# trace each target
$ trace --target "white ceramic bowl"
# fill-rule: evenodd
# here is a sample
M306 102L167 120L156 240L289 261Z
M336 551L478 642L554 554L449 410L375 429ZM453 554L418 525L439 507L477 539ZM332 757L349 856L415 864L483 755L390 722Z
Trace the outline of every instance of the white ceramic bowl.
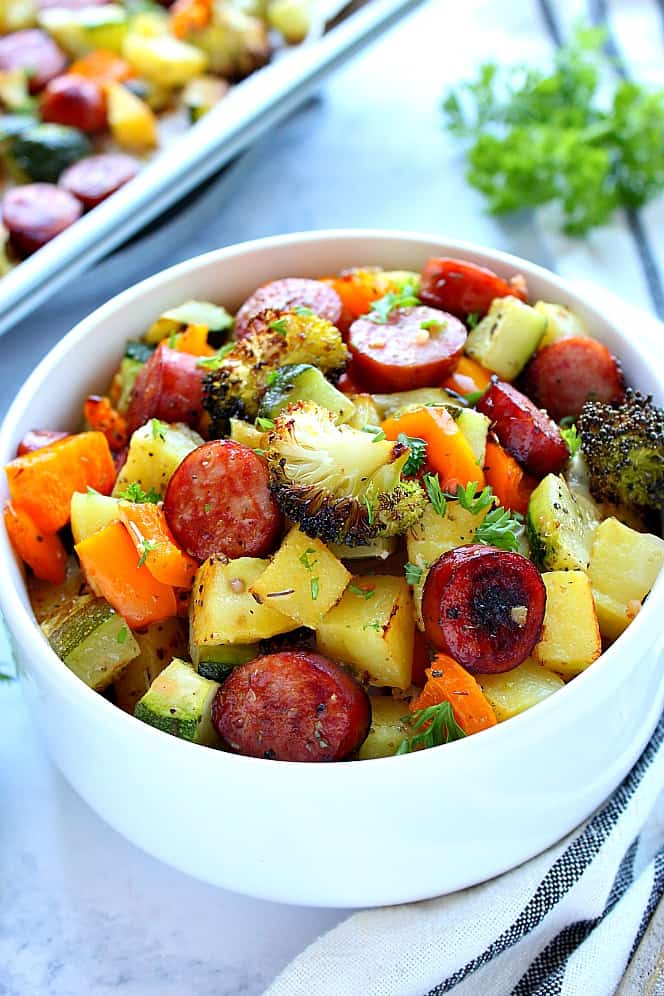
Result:
M417 900L472 885L511 868L553 843L591 813L621 780L646 743L663 708L662 644L656 645L664 606L662 578L631 628L591 668L545 702L508 722L460 742L403 757L326 765L288 764L235 756L177 740L135 720L86 687L51 651L34 621L20 572L4 533L0 535L1 609L13 635L23 684L36 723L55 762L78 793L115 829L154 856L207 882L266 899L321 906L370 906ZM287 275L318 276L365 263L417 270L433 254L461 256L506 274L524 272L532 295L567 304L581 315L595 334L620 356L629 382L664 401L664 378L633 329L620 329L589 300L543 269L505 254L431 236L347 230L276 237L224 249L182 263L131 288L93 313L62 340L35 370L15 400L0 433L0 461L12 459L18 442L27 429L76 427L84 394L105 389L128 337L140 335L158 313L189 298L210 299L235 308L259 283Z

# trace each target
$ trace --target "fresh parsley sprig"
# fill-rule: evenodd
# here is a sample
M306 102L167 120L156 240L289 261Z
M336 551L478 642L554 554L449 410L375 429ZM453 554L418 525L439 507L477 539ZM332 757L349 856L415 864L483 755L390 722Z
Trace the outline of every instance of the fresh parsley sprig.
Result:
M417 565L411 562L407 562L404 567L405 578L408 584L414 586L420 583L423 573L423 569Z
M581 445L581 439L577 429L576 424L572 423L569 427L561 427L560 432L568 448L571 457L574 457L578 451Z
M445 515L447 507L447 498L441 488L439 478L437 473L428 473L423 476L423 481L426 492L436 513L441 516Z
M459 484L456 496L459 502L459 505L473 515L477 515L494 503L494 496L491 486L486 486L479 495L476 494L478 485L476 481L471 481L465 486Z
M217 351L213 356L207 357L200 357L197 361L197 366L209 370L217 370L222 366L225 359L233 350L237 344L234 342L228 342Z
M402 473L406 476L414 475L420 470L426 459L427 447L427 443L424 439L409 436L405 433L399 433L396 441L408 447L410 451L407 461L404 465Z
M499 506L488 513L476 530L474 541L499 548L511 552L517 552L519 548L519 539L524 529L522 515Z
M403 717L402 722L408 722L413 730L412 736L403 740L395 753L401 755L417 750L442 745L464 738L466 734L455 720L451 704L447 700L437 704L414 712L409 717Z
M393 310L400 308L418 306L421 302L417 294L417 288L414 283L406 282L398 292L389 292L371 304L368 318L378 324L386 324Z
M138 482L130 482L116 497L137 504L145 504L149 503L156 504L162 501L162 497L152 486L147 493Z

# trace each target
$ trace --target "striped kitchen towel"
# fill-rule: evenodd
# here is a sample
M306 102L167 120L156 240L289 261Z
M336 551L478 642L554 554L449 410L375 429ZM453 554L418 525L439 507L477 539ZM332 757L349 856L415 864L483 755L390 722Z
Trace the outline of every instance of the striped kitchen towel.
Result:
M661 845L661 825L641 833L661 795L664 782L664 717L638 762L604 806L576 831L541 855L509 873L481 885L439 899L357 913L319 939L292 962L268 990L265 996L442 996L447 993L461 996L612 996L664 890L664 849Z

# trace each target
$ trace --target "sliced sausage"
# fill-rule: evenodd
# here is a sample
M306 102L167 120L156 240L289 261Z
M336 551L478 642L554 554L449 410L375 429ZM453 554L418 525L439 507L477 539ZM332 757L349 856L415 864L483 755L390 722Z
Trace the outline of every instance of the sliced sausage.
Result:
M538 351L526 370L523 380L524 390L538 406L546 409L556 422L565 417L578 417L585 401L620 402L624 396L624 383L619 363L605 345L587 337L570 337L553 343Z
M437 385L453 370L462 352L467 335L464 325L454 316L428 307L418 306L392 310L384 324L379 324L367 317L358 318L350 328L348 343L351 353L350 378L357 377L370 391L389 392Z
M488 390L477 403L477 410L486 415L492 420L494 431L503 447L517 459L532 474L542 477L549 473L558 473L569 459L569 451L557 425L545 412L538 408L523 394L511 385L494 378Z
M422 611L427 636L436 649L446 652L466 668L482 673L503 672L516 667L527 658L540 638L546 602L546 592L540 573L529 560L520 554L477 544L453 549L436 560L427 576L423 592Z
M199 366L195 356L171 349L162 342L139 372L132 390L127 413L127 429L130 434L153 417L168 422L183 422L193 427L198 424L203 410L202 400L203 396L202 385L206 370Z
M17 457L34 451L66 437L68 434L64 432L48 430L29 430L22 439L17 449Z
M0 39L0 70L7 71L18 69L30 70L29 87L31 93L37 93L52 79L64 72L67 64L67 57L51 37L44 31L34 28L14 32Z
M218 691L212 706L212 721L227 747L240 754L273 760L311 762L343 760L359 747L368 734L371 721L371 706L366 692L350 675L329 659L318 654L302 651L285 651L260 658L235 668Z
M507 282L489 269L470 262L452 258L434 257L427 262L422 273L421 289L419 295L422 301L431 306L441 309L464 319L470 314L484 315L488 311L492 301L496 298L515 295L526 302L527 296L523 279L520 275Z
M69 193L52 184L44 183L34 183L10 189L5 195L2 205L2 220L9 233L10 241L15 250L22 256L29 255L37 250L72 224L80 217L82 210L80 203Z
M56 77L48 82L41 95L40 102L41 117L44 122L53 123L76 128L84 132L96 132L104 130L107 124L106 102L103 90L99 83L84 76L70 73Z
M230 440L214 440L198 447L185 458L170 480L165 497L164 510L169 527L180 546L193 557L201 562L214 554L222 554L232 559L245 556L260 557L271 551L283 525L281 514L269 487L269 475L265 461L248 447Z
M59 178L59 185L68 191L82 203L85 209L93 208L136 176L140 167L138 162L130 156L122 154L104 154L87 157L69 167Z
M318 316L336 325L342 313L342 303L340 297L333 288L319 281L301 278L284 278L266 284L259 288L245 301L236 314L235 323L235 336L239 339L248 334L250 321L265 310L286 311L298 307L309 308Z

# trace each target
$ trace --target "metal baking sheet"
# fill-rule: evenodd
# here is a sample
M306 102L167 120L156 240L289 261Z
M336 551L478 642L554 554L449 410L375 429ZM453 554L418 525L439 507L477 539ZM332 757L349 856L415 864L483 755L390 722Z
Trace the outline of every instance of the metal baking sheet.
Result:
M321 38L296 48L238 84L220 104L145 167L134 180L18 266L0 280L0 336L51 295L181 199L288 114L332 72L418 4L422 0L367 0L366 4L330 28Z

